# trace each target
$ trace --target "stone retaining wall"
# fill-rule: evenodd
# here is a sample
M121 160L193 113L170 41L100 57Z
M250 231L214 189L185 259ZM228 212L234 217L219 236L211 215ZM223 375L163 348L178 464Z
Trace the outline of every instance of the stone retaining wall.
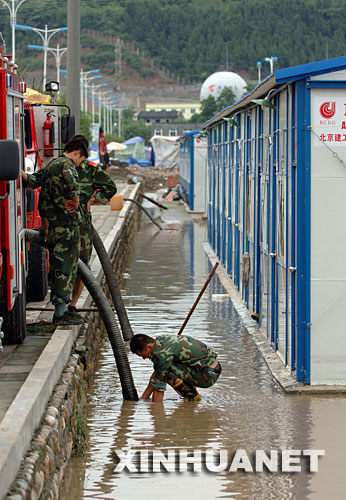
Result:
M80 327L80 331L68 362L47 406L39 427L32 440L28 451L22 462L20 470L5 500L59 500L59 491L67 464L74 451L78 452L83 446L85 440L86 426L84 420L84 413L85 399L89 383L93 376L100 349L105 332L101 318L98 313L88 313L85 324ZM138 210L136 206L131 204L125 219L120 236L115 244L112 256L117 277L119 281L126 267L133 248L138 224ZM109 297L108 291L103 278L102 285Z

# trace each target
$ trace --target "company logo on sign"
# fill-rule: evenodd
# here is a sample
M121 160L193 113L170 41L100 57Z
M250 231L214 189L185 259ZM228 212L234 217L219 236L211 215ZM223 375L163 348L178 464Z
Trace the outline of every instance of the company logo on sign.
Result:
M323 118L328 119L332 118L335 114L336 110L336 102L334 101L329 101L321 104L320 109L320 113Z
M216 85L217 84L213 84L209 86L209 90L210 92L214 92Z

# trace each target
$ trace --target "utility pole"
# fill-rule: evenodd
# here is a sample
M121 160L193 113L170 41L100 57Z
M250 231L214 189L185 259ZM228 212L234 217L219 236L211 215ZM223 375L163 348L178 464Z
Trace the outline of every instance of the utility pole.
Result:
M121 46L121 42L119 37L118 36L114 50L115 56L115 76L114 80L115 80L114 90L117 95L120 95L121 81L122 59Z
M71 112L75 117L75 133L80 134L80 0L68 0L68 19L67 68L67 104L71 107Z

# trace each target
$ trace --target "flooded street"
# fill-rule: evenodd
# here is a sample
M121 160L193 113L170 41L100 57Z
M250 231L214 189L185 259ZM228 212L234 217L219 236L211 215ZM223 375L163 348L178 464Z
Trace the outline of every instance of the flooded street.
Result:
M212 294L226 293L215 275L183 333L210 343L216 350L224 370L213 388L199 390L203 399L198 403L184 403L172 389L168 387L163 405L147 401L123 402L111 346L106 342L88 400L89 447L84 457L74 458L68 470L60 500L102 499L157 500L209 500L218 498L261 499L307 498L312 499L344 499L346 489L346 440L345 425L346 405L345 396L317 395L285 395L272 378L261 355L245 330L230 301L212 301ZM177 333L211 269L201 244L206 238L206 227L193 221L178 204L175 209L164 212L163 232L147 221L142 222L129 268L129 278L126 283L125 303L134 332L153 336ZM229 451L229 456L240 449L245 449L251 460L256 450L325 450L325 457L319 458L319 472L308 473L302 458L302 473L262 472L201 472L165 473L113 472L117 462L115 450L160 450L164 452L170 449L204 450L213 447ZM129 353L129 357L138 393L142 393L152 372L152 363Z

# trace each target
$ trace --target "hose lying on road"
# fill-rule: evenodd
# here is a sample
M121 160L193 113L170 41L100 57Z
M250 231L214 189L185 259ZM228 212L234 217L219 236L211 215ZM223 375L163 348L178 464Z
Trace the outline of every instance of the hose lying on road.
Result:
M137 200L128 198L123 198L124 201L129 201L135 203L138 207L142 209L154 224L161 230L162 230L162 227L153 219L149 213Z
M138 398L125 348L123 342L114 314L104 293L100 285L96 280L87 266L79 259L78 266L78 274L91 295L100 313L106 329L112 348L117 366L121 384L123 397L126 400L137 401ZM27 241L33 242L46 246L39 231L25 229L25 234Z
M134 335L132 330L119 288L113 266L101 238L93 226L93 243L103 268L107 283L120 324L124 340L127 341L131 339Z

